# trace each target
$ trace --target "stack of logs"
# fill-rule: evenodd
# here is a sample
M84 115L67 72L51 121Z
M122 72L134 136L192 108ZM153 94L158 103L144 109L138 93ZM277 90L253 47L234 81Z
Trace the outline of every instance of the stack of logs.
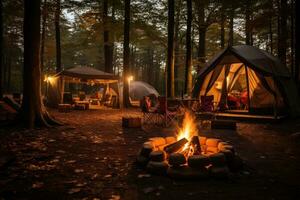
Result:
M185 179L202 179L211 177L216 178L227 178L230 172L238 171L242 167L243 163L241 159L236 154L233 146L228 143L215 138L209 138L198 136L194 136L190 142L184 138L177 141L175 137L157 137L151 138L143 144L143 146L137 158L137 164L141 167L146 169L150 174L167 175L172 178ZM193 152L188 152L189 149L182 151L185 144L193 145Z

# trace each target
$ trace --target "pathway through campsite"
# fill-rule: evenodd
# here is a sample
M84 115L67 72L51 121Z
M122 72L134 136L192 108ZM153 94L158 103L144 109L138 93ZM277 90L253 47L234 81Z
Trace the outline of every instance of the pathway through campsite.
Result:
M238 131L226 131L222 130L214 131L207 129L199 131L203 135L218 137L233 144L240 156L244 159L246 166L244 170L237 174L232 174L228 180L177 181L164 177L150 175L136 168L134 161L142 143L150 137L172 135L175 130L148 126L141 129L123 129L121 125L121 115L142 115L136 108L124 111L113 109L105 109L103 110L75 111L65 113L51 112L56 118L67 124L66 126L44 129L39 129L30 131L16 127L1 128L0 133L0 199L152 199L297 199L300 195L300 151L296 144L300 141L299 134L293 134L300 131L300 121L290 121L278 124L238 124Z

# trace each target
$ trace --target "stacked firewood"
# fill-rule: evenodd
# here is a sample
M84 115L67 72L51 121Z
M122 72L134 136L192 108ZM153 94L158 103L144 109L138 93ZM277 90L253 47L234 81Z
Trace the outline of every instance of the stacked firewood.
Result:
M216 178L227 178L231 172L238 170L242 167L243 162L237 155L233 146L228 143L215 138L209 138L198 136L194 136L189 142L186 138L181 139L177 141L175 137L157 137L151 138L143 144L142 148L137 158L137 164L141 167L146 169L150 174L166 175L172 178L181 179L202 179L211 177Z

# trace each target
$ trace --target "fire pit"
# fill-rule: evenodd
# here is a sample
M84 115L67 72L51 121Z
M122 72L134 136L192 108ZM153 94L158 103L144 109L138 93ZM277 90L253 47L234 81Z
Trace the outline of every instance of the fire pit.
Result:
M238 170L242 165L241 159L237 156L233 146L228 143L216 138L210 138L199 136L198 131L194 122L194 117L190 114L186 112L183 122L182 128L179 128L176 137L155 137L151 138L143 144L142 148L137 158L137 164L152 174L163 175L167 175L172 178L189 179L202 179L210 177L219 178L227 178L230 172Z

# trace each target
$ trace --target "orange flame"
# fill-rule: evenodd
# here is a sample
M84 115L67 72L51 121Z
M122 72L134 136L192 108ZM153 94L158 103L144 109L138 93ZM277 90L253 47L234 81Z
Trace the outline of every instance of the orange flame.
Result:
M185 112L184 118L183 121L182 128L179 128L178 134L177 136L177 140L179 140L183 138L185 138L189 141L191 140L193 136L197 136L198 134L196 125L195 120L195 116L193 115L189 112ZM188 143L184 146L183 151L189 148L189 143Z

